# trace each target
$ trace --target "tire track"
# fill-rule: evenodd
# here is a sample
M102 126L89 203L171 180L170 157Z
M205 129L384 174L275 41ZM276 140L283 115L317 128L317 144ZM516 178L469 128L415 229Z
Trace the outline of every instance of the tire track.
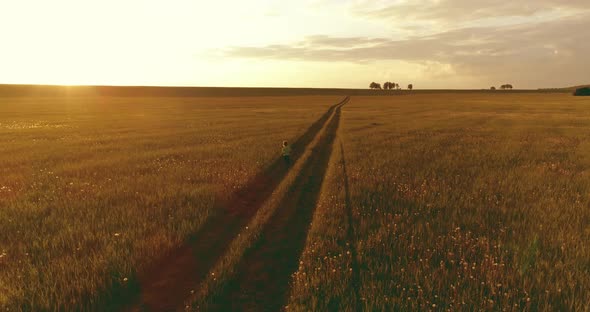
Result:
M169 311L177 309L190 294L190 290L199 285L212 267L225 252L232 241L237 235L244 225L248 223L286 175L289 169L284 166L282 159L277 159L266 169L258 174L244 187L233 195L228 201L216 204L216 208L212 210L218 213L208 218L198 232L191 236L185 245L163 257L148 268L144 273L139 275L136 281L131 281L130 285L134 285L133 289L118 289L111 297L111 301L105 305L111 310L121 309L135 311ZM328 126L328 122L340 106L348 101L348 97L342 101L330 107L317 121L313 123L299 139L293 143L292 157L294 161L298 159L320 131Z
M313 148L312 153L304 165L287 193L281 201L278 208L262 230L259 239L246 252L236 269L236 274L228 283L220 295L213 299L210 309L216 311L278 311L284 307L290 287L291 276L297 270L300 256L303 250L309 228L317 203L332 151L340 120L340 109L347 102L348 98L336 107L334 115L327 125L325 132Z
M345 201L346 210L348 222L347 239L350 245L351 255L352 259L351 263L352 273L351 282L355 298L355 311L362 311L360 292L361 283L360 274L360 267L358 261L358 256L356 245L356 240L354 230L352 207L347 171L346 166L345 155L342 142L340 142L341 158L341 162L343 170L344 181Z

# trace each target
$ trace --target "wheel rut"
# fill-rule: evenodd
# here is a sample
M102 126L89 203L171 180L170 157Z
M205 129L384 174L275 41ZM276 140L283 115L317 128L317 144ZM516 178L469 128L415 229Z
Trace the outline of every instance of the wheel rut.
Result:
M335 108L334 116L327 125L325 131L313 148L312 153L304 165L268 222L264 226L258 239L245 253L237 266L235 276L231 278L227 285L214 300L207 310L218 311L278 311L284 308L289 293L292 274L297 270L300 256L303 250L312 218L318 201L322 183L325 176L339 125L341 108L346 101Z
M354 297L355 307L355 311L362 311L360 292L361 285L360 272L360 268L358 260L358 255L356 243L354 220L353 215L351 198L345 156L344 148L342 142L340 142L341 157L341 162L343 170L345 198L345 205L346 209L348 226L347 231L347 240L350 244L351 256L352 260L351 262L352 274L351 285L355 299Z
M119 289L112 294L108 303L103 306L113 310L136 311L172 311L178 309L189 295L191 290L198 288L210 270L226 251L233 240L244 226L249 223L259 209L270 196L288 172L281 159L277 159L264 170L251 179L247 185L231 196L229 200L216 204L215 215L210 216L196 233L190 237L183 246L162 257L137 276L136 280L129 282L134 285L133 289ZM292 157L295 162L323 128L332 131L335 119L339 120L340 107L348 101L347 97L342 101L332 106L299 137L292 145ZM322 173L312 179L317 182L310 184L304 189L316 198L319 186L315 189L318 181L322 181L326 166L319 165L314 161L315 166L307 165L303 168L312 174L310 166ZM325 152L325 142L320 142L318 151L314 151L314 155ZM330 151L333 139L329 143Z

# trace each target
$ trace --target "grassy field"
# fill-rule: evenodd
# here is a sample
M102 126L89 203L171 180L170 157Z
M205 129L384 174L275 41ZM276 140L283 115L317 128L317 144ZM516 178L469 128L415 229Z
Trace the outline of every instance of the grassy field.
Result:
M201 226L210 214L215 201L227 197L278 156L282 139L294 140L341 97L164 98L68 97L51 98L33 97L0 98L0 230L0 307L29 310L81 309L96 308L96 303L113 301L110 295L119 293L137 281L135 275L152 262L178 246Z
M389 96L354 96L348 101L340 96L238 97L138 97L134 96L6 97L0 99L0 306L15 310L118 310L122 301L133 310L166 310L178 308L201 311L251 310L326 311L453 310L588 310L590 298L590 100L559 93L418 93ZM288 168L278 158L279 144L284 138L294 142L293 164Z
M588 310L590 292L590 100L557 94L517 95L420 95L392 98L353 98L344 110L339 139L343 145L332 157L330 169L291 291L289 310L459 310Z

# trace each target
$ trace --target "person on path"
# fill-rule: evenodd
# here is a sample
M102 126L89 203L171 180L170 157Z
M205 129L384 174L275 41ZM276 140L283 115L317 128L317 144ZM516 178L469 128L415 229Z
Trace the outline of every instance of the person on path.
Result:
M291 147L288 143L287 141L283 141L282 150L282 156L284 160L286 165L289 166L291 162L290 156L291 154Z

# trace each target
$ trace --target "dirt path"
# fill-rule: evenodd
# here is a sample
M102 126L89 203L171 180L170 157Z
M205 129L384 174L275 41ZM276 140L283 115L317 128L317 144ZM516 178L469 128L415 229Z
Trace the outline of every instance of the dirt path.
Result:
M237 192L226 202L217 204L217 214L210 217L196 234L192 236L184 246L163 257L137 278L135 291L125 293L113 294L114 302L108 306L119 309L134 311L167 311L176 310L190 294L191 290L198 286L212 267L225 252L232 241L243 227L248 223L288 172L281 159L277 159L266 169L258 174L243 188ZM349 99L345 98L342 102L331 106L297 141L292 144L292 157L294 161L298 159L320 131L330 125L326 124L334 114L338 114L337 109Z
M237 274L229 282L223 293L217 297L209 308L213 310L224 311L280 311L285 304L290 287L291 275L297 270L299 258L303 250L308 231L319 196L332 151L340 119L340 106L338 106L324 133L318 142L287 193L279 205L277 210L264 227L258 240L245 254L238 265L236 270Z

